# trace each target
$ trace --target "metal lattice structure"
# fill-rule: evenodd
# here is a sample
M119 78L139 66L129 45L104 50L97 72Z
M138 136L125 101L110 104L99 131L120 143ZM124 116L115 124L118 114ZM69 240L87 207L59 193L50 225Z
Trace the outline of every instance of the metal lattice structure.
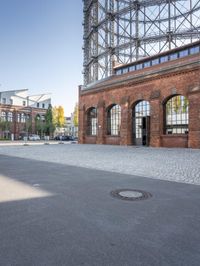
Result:
M83 0L84 4L84 20L83 24L84 28L84 85L87 85L112 75L113 67L122 64L133 62L139 59L163 52L195 41L200 40L200 0L110 0Z

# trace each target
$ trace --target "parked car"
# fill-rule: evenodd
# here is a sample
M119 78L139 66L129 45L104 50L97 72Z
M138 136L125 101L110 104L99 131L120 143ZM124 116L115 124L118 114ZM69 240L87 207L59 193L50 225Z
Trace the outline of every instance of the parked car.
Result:
M36 134L32 134L31 136L30 134L28 139L32 141L35 141L40 140L40 136Z
M73 137L71 136L65 136L67 135L61 136L58 135L54 137L54 140L67 141L73 141Z
M60 140L60 136L58 135L54 137L54 140Z

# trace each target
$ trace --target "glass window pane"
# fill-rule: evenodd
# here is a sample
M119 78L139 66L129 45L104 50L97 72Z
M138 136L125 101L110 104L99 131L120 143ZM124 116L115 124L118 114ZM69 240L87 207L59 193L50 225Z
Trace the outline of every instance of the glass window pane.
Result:
M92 136L96 136L97 134L97 110L96 108L92 108L88 111L87 116L87 134Z
M10 122L14 121L13 120L13 113L12 112L8 112L7 120Z
M160 63L163 63L168 61L168 56L169 55L160 57Z
M177 96L175 96L168 100L165 106L166 114L166 128L165 130L166 134L187 134L188 132L188 109L189 103L186 97L179 95Z
M198 46L196 46L191 48L190 47L189 52L190 54L194 54L199 53L200 49L200 47Z
M151 61L146 61L148 62L144 62L144 68L152 66L151 65Z
M129 67L129 71L135 71L135 65Z
M116 136L120 135L121 118L121 107L118 105L114 105L108 110L107 117L107 134L110 135Z
M7 121L7 116L6 112L2 111L1 114L1 121Z
M116 71L116 75L120 75L122 73L121 69L117 69Z
M184 50L179 52L179 56L180 58L183 57L187 56L189 54L189 50L187 49Z
M155 58L157 59L153 59L152 62L152 66L159 64L159 58Z
M143 68L143 64L137 64L136 66L136 70L139 70Z
M169 58L170 56L170 60L174 60L178 58L178 53L172 53L174 54L170 54Z
M128 71L128 67L122 69L123 74L127 73Z

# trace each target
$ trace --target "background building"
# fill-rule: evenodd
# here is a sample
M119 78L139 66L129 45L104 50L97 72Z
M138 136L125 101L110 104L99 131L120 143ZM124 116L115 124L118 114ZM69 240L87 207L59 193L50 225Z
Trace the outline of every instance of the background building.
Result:
M28 89L24 89L22 90L18 90L4 91L0 92L0 138L6 139L4 138L10 139L13 134L14 139L19 139L28 134L37 133L37 129L35 126L36 120L42 124L45 119L46 110L47 110L51 103L51 99L49 94L43 94L31 96L28 95Z
M74 112L73 114L72 112L70 117L65 117L65 122L63 126L64 127L56 127L54 134L54 136L60 135L71 136L76 137L77 139L78 135L78 126L75 126L74 121Z
M76 137L77 139L78 135L78 123L76 121L75 117L77 114L76 115L76 110L72 113L71 114L71 126L72 136Z

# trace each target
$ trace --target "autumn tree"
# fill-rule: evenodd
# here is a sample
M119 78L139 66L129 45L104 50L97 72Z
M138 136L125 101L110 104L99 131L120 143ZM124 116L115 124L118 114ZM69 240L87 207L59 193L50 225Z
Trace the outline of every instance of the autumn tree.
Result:
M73 118L73 122L75 127L78 127L78 114L79 116L78 109L78 103L76 103L74 110Z
M61 106L59 106L58 109L58 127L63 127L65 122L64 112L64 108Z
M54 107L53 110L53 123L55 126L60 128L64 126L65 121L64 114L64 108L61 106L57 106L59 107Z

